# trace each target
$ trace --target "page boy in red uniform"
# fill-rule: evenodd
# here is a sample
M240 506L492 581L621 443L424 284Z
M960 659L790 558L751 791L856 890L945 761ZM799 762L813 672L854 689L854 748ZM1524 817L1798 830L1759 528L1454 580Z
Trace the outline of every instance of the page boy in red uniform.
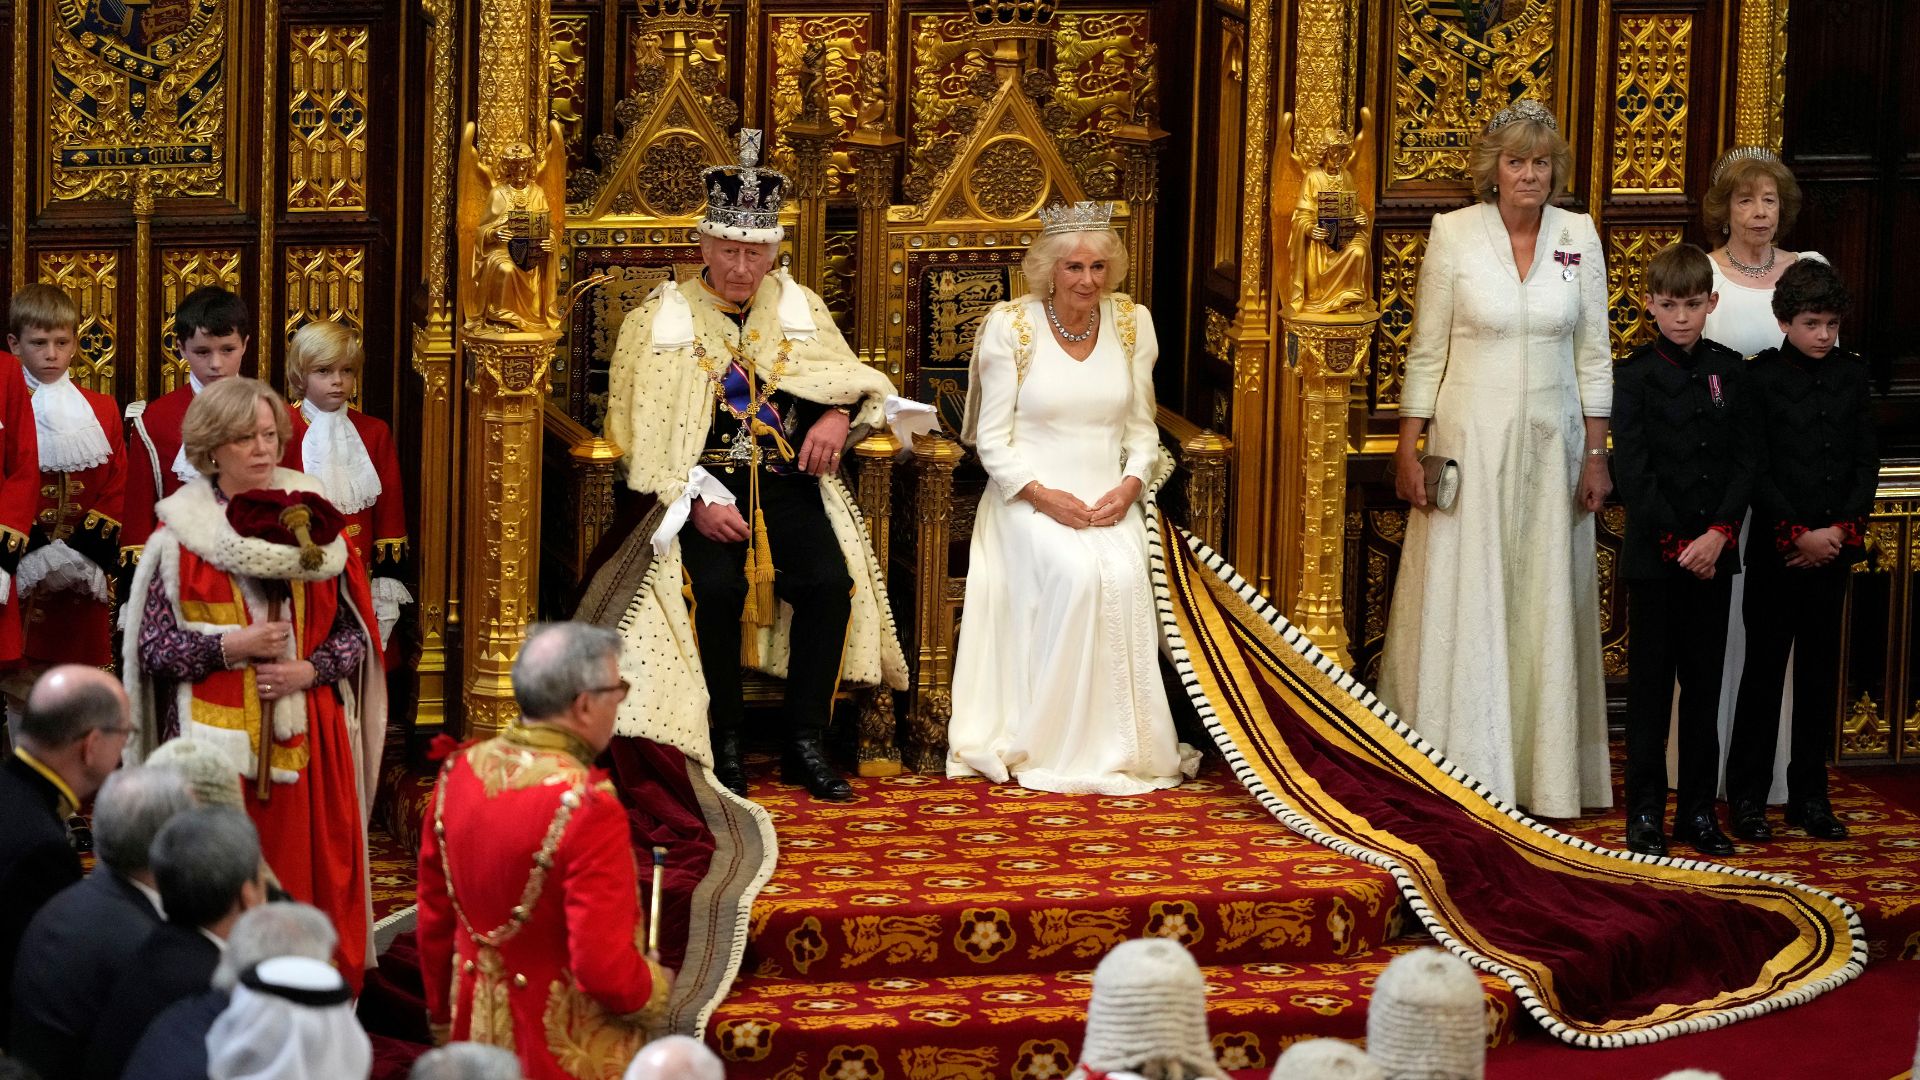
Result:
M366 361L361 339L349 329L335 322L312 322L296 332L287 350L286 375L291 395L301 402L293 412L293 433L282 463L319 479L330 501L348 518L347 539L368 570L383 649L390 639L402 605L414 602L403 581L408 575L408 538L398 456L387 424L346 405L357 389Z
M180 428L193 397L210 384L239 373L248 347L249 310L242 299L219 286L204 286L185 296L175 314L175 333L190 371L187 383L152 401L135 401L125 409L130 431L126 444L133 458L128 469L120 544L123 573L129 576L155 526L153 505L199 475L185 460Z
M45 669L64 662L104 667L111 663L110 582L117 566L127 459L115 399L75 384L68 370L78 351L79 307L66 292L50 284L29 284L11 297L8 346L19 359L31 400L38 459L37 501L27 549L14 574L24 627L23 666L7 679L9 703L24 706L25 692Z

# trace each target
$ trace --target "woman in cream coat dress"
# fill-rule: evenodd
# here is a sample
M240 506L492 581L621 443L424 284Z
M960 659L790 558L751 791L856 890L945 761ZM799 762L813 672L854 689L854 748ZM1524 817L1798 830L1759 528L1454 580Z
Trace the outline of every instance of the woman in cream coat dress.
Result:
M1198 753L1178 743L1158 666L1159 636L1142 503L1161 461L1151 378L1158 349L1150 314L1125 296L1108 291L1126 274L1124 247L1107 225L1108 206L1085 203L1041 212L1047 228L1026 255L1024 270L1037 293L996 306L978 327L963 439L975 444L990 481L979 503L973 531L949 727L949 776L979 776L1041 790L1125 796L1173 786L1197 770Z
M1395 484L1412 505L1385 642L1380 696L1431 743L1499 797L1546 817L1567 817L1611 803L1593 517L1610 489L1605 453L1612 384L1602 247L1591 219L1547 204L1569 173L1570 154L1549 113L1536 102L1522 101L1495 118L1473 152L1470 168L1481 203L1435 217L1420 275L1402 402ZM1428 507L1416 443L1424 427L1428 453L1458 461L1461 474L1457 499L1448 511Z

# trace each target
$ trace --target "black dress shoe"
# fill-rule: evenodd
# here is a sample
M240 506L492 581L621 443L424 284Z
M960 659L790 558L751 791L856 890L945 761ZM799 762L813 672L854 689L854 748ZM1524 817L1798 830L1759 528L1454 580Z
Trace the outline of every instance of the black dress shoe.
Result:
M1775 838L1767 820L1763 806L1748 804L1738 804L1730 809L1730 824L1733 835L1741 840L1758 843L1770 842Z
M1638 814L1629 819L1626 831L1626 844L1629 850L1635 853L1652 856L1667 856L1666 843L1656 816L1648 814Z
M1734 854L1735 849L1731 841L1721 830L1715 815L1709 811L1690 815L1686 820L1676 822L1674 830L1675 839L1685 841L1701 854L1712 856L1726 856Z
M1824 840L1840 840L1848 838L1848 829L1832 813L1830 807L1824 800L1810 801L1797 804L1790 804L1785 815L1786 824L1803 829L1809 837Z
M746 797L748 793L748 782L743 763L740 742L737 730L713 731L714 773L721 784L737 795Z
M829 761L818 734L799 736L784 756L782 766L782 782L802 784L816 798L828 801L849 801L853 796L851 785L837 773Z

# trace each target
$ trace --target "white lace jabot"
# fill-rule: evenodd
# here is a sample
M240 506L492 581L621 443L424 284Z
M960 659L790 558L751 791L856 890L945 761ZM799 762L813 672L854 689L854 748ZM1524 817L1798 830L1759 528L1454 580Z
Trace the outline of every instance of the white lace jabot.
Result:
M31 373L22 370L31 394L36 424L40 468L45 471L68 473L81 471L106 463L111 455L110 445L94 411L68 373L49 383L39 383Z
M372 506L382 492L382 485L365 444L344 408L331 412L322 411L309 399L300 404L301 413L309 425L302 442L302 470L319 481L328 499L344 514L353 514Z

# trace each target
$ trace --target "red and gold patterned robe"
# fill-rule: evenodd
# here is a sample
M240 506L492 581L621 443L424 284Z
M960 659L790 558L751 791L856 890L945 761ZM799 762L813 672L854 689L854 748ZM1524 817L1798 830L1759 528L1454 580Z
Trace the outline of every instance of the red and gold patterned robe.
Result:
M502 1046L516 1053L529 1080L618 1080L665 1007L669 980L644 956L645 930L626 812L603 777L590 768L591 750L571 733L549 726L516 724L499 737L470 746L450 757L441 772L421 846L418 881L418 938L429 1013L438 1036Z
M182 447L182 422L197 392L190 382L150 402L134 402L125 410L130 432L125 444L134 457L128 468L121 536L121 560L126 565L137 563L146 540L157 525L153 507L161 499L177 491L183 482L172 467Z
M127 463L117 403L110 396L76 385L93 410L112 456L106 463L70 472L41 470L36 513L28 551L59 540L99 565L106 580L113 581L119 565L119 534L122 522ZM110 606L80 591L37 591L22 602L25 661L37 667L65 663L104 667L112 663Z
M8 577L0 592L0 665L19 660L23 654L22 616L12 576L25 552L38 504L39 481L36 421L20 361L10 353L0 352L0 423L0 568Z

